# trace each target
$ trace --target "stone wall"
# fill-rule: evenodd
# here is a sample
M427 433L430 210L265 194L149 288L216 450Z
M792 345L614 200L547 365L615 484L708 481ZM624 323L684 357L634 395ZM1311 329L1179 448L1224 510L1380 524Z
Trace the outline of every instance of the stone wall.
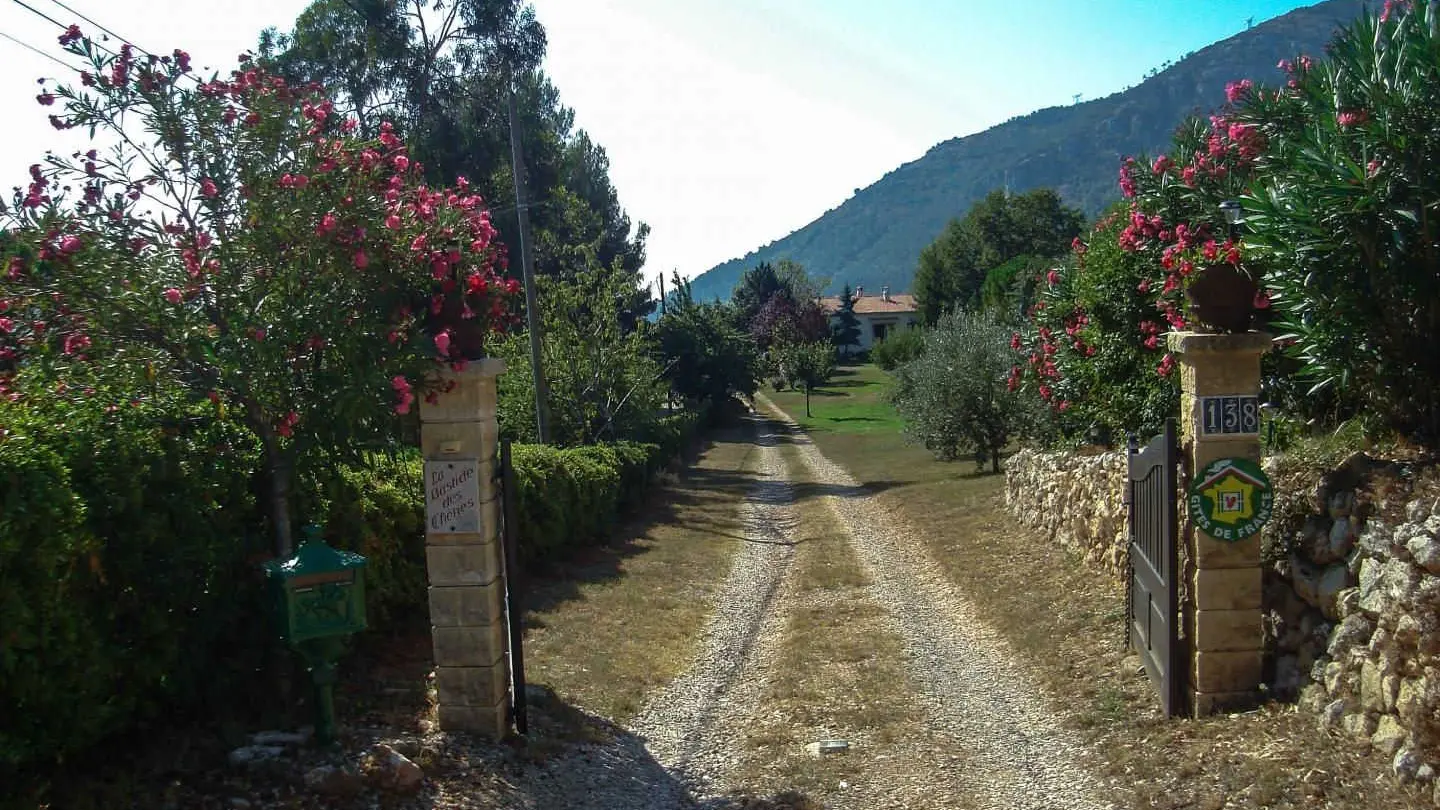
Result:
M1277 492L1276 515L1264 535L1265 581L1266 682L1277 699L1296 699L1319 716L1320 728L1340 731L1391 756L1396 775L1403 780L1433 781L1440 770L1440 496L1440 467L1378 460L1359 453L1325 471L1304 460L1271 457L1263 465ZM1022 450L1007 460L1006 505L1016 520L1082 556L1096 569L1123 582L1125 566L1124 451L1087 455Z
M1320 727L1342 731L1390 756L1397 776L1404 780L1433 781L1440 762L1440 562L1440 505L1433 493L1433 467L1377 460L1358 454L1324 473L1288 466L1285 459L1267 461L1267 471L1282 499L1267 537L1266 627L1274 687L1281 696L1299 689L1302 705L1319 714Z
M1008 510L1021 523L1044 534L1049 540L1077 553L1088 563L1119 581L1124 582L1126 559L1126 511L1123 503L1126 469L1126 456L1123 450L1090 455L1066 453L1048 453L1025 449L1006 460L1005 500Z

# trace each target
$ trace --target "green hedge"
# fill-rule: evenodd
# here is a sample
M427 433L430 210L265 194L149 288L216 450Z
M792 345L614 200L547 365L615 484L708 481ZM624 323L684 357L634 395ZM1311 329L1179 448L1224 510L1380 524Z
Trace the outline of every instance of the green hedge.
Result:
M256 562L269 554L270 542L256 499L259 454L248 434L205 413L125 406L118 409L54 402L36 410L0 404L0 719L0 774L64 758L115 734L194 709L257 705L266 658L278 649L261 598ZM517 444L514 450L523 562L530 567L556 562L578 547L606 542L626 511L640 504L652 479L690 442L701 417L685 414L660 418L649 441L562 449ZM338 470L323 482L302 475L304 520L322 516L330 542L366 554L368 606L372 630L426 615L422 459L413 451Z
M255 621L257 602L247 534L257 523L251 484L256 454L240 431L202 416L171 417L154 409L123 407L112 412L57 401L38 411L6 406L0 415L0 663L0 772L80 750L112 734L182 708L206 705L253 678L265 651L263 626Z

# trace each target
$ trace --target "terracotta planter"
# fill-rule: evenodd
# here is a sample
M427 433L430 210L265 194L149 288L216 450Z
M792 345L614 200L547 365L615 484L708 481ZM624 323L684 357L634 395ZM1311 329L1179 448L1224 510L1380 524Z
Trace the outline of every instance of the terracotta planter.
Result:
M1186 289L1187 311L1191 319L1200 330L1222 333L1232 333L1249 331L1256 311L1254 304L1258 286L1244 271L1229 263L1218 263L1202 269Z
M463 317L463 303L457 296L446 299L440 313L427 316L427 330L432 336L448 330L451 337L449 359L458 360L476 361L485 358L485 341L488 334L487 319L479 314L467 319Z

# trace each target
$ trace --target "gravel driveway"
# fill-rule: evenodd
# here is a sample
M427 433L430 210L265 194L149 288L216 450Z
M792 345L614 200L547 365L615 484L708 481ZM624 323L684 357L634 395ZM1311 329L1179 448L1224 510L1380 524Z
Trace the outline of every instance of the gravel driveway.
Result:
M849 473L825 457L799 428L788 422L795 443L813 481L834 487L829 503L849 533L852 546L871 581L872 599L889 610L894 631L903 639L911 677L933 730L967 750L967 763L963 781L970 804L1008 810L1103 809L1111 805L1101 800L1101 786L1078 766L1080 744L1063 731L1060 721L1048 708L999 635L977 618L973 604L948 581L902 518L876 495L866 492Z
M738 728L745 720L744 710L754 705L767 678L784 623L784 612L775 609L782 583L793 559L794 495L784 461L775 445L775 423L756 419L757 479L747 495L744 520L746 537L715 604L715 613L706 627L702 649L688 670L649 700L644 711L629 724L630 730L647 741L650 752L698 796L712 795L725 789L727 774L738 758L730 742L738 737Z
M1081 746L1064 731L1002 639L978 618L970 601L951 584L899 516L826 457L787 418L754 418L757 475L745 502L745 540L721 589L695 659L685 673L650 697L644 710L606 744L586 744L504 781L481 806L453 795L436 806L640 810L749 807L733 797L748 786L731 782L743 752L736 749L747 721L760 711L766 683L782 674L774 666L793 600L785 588L795 555L794 489L777 441L781 437L795 446L809 482L821 484L869 581L868 598L887 611L889 631L903 642L910 683L905 691L922 705L924 732L885 751L886 767L865 775L866 789L836 802L848 807L993 808L1007 810L1104 810L1100 784L1079 766Z

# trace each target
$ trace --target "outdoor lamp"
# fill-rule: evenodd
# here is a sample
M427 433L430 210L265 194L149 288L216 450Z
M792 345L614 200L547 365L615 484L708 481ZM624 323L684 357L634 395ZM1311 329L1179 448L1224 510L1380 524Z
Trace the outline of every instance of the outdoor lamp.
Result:
M1233 240L1239 237L1240 228L1244 220L1242 207L1238 201L1232 200L1227 200L1219 203L1219 208L1227 224L1230 238Z

